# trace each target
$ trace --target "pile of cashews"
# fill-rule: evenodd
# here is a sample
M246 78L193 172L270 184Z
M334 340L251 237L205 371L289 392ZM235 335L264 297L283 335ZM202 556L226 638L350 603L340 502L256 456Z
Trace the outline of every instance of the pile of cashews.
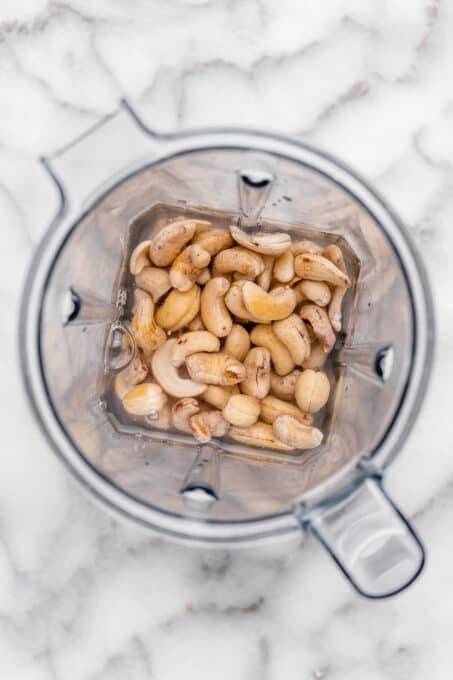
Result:
M137 347L135 359L115 378L114 389L126 412L134 416L147 416L147 424L159 430L172 429L192 435L200 444L225 435L243 444L286 451L316 448L320 444L324 434L313 425L313 415L324 407L329 398L330 384L323 367L341 328L343 296L351 284L342 252L335 244L323 248L311 240L301 240L294 244L287 233L246 233L237 227L215 228L207 221L180 217L171 221L149 240L138 243L130 258L130 272L135 278L134 302L131 324Z

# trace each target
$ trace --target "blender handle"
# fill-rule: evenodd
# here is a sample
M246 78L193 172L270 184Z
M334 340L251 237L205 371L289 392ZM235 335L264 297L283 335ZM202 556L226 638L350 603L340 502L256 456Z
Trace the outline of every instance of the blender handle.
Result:
M418 576L423 568L425 560L425 550L414 529L389 497L383 488L381 477L368 477L359 483L352 491L337 501L308 513L302 521L304 526L323 546L334 560L357 591L364 597L378 599L394 595L408 587Z
M164 143L164 138L147 129L127 101L122 100L120 108L112 114L107 115L84 133L52 155L41 158L43 164L57 186L60 196L62 212L76 214L85 209L95 196L119 180L153 160L158 156Z

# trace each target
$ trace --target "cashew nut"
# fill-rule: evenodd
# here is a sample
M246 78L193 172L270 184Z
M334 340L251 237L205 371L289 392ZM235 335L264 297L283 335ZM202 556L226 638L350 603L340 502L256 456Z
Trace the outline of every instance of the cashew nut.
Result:
M270 389L272 394L283 400L290 401L294 399L295 389L297 380L301 372L299 369L295 369L285 376L280 376L272 371L271 374L271 385Z
M152 297L154 303L157 303L160 298L172 288L167 270L155 267L145 266L135 278L136 286L148 292Z
M307 368L299 377L296 384L295 395L296 401L301 410L310 413L315 413L321 409L327 402L330 394L330 384L326 374L320 371L315 371Z
M162 430L167 431L171 426L171 408L169 404L165 403L159 412L157 417L153 417L152 419L148 418L146 422L146 425L154 429Z
M191 430L195 438L201 443L206 443L211 440L212 437L221 437L225 435L229 429L229 425L219 410L206 410L190 417L189 419Z
M265 233L249 234L244 232L236 226L230 226L230 231L232 236L235 241L249 250L263 254L277 256L288 250L291 246L291 239L289 235L283 232L275 233Z
M183 248L191 239L195 232L197 220L186 219L182 220L177 220L168 224L154 235L149 248L150 257L153 263L157 266L167 266L171 264Z
M138 384L144 381L148 373L148 366L140 355L136 355L129 365L126 368L116 375L114 383L114 390L117 397L121 399L131 390L133 386Z
M219 409L223 409L232 395L230 391L223 387L216 385L208 385L207 389L203 393L201 396L202 399L211 405Z
M238 324L234 324L232 327L230 332L225 341L223 351L228 354L234 357L238 360L242 362L250 349L250 340L248 332L244 327Z
M233 323L231 317L225 304L224 297L228 290L230 285L227 279L223 277L213 277L205 286L201 295L201 304L200 308L202 321L208 330L218 337L224 337L228 335L231 330Z
M194 381L204 383L226 386L241 382L246 376L246 370L243 364L227 354L220 352L213 353L201 352L186 357L186 364L189 375Z
M276 258L274 265L273 271L273 275L276 280L281 283L290 283L294 276L294 257L290 249L283 253L283 254Z
M205 285L211 278L211 273L209 268L205 266L200 272L196 279L196 283L200 285Z
M251 396L243 394L236 395L232 395L223 409L223 417L230 423L235 426L244 427L252 425L257 421L260 414L260 402L255 398Z
M171 359L171 363L177 367L181 366L189 355L199 352L218 352L220 348L220 340L214 335L207 331L192 331L182 335L177 339L172 352Z
M302 300L307 299L311 301L320 307L324 307L329 304L331 297L331 291L326 283L319 281L302 280L295 288L297 294L298 290L302 296Z
M244 365L246 369L246 378L241 382L240 389L245 394L260 399L264 398L268 394L270 387L270 354L269 350L263 347L255 347L250 350L244 360Z
M160 386L154 383L146 383L146 382L135 386L124 396L122 401L124 409L130 414L142 416L147 415L154 415L158 416L160 410L167 401L167 396L162 390Z
M236 282L231 285L225 296L225 303L229 311L240 320L257 322L257 321L246 308L243 301L243 297L242 292L246 281L242 280Z
M321 344L316 340L311 346L311 350L310 354L304 361L302 365L304 369L321 369L327 361L328 355L324 350Z
M141 242L136 246L131 255L130 260L130 271L132 275L136 275L140 273L144 268L150 265L149 254L149 249L151 241L147 240Z
M247 427L242 427L232 426L229 431L229 436L233 439L247 445L283 450L291 450L291 447L278 440L275 435L271 425L258 420L255 424Z
M319 341L325 352L329 353L332 349L335 343L336 338L329 319L325 310L322 308L310 303L305 303L300 310L300 318L310 324L315 336Z
M230 272L237 272L251 279L261 274L264 268L264 263L260 256L244 248L236 246L219 252L214 258L212 271L214 276L218 276Z
M256 284L250 281L246 281L243 286L242 291L242 296L244 305L250 314L260 323L267 323L285 318L292 313L296 305L296 295L293 289L289 287L279 287L267 293Z
M163 330L156 323L154 316L154 303L151 296L144 291L136 288L135 295L135 301L134 312L131 325L132 329L137 345L146 353L152 352L165 342L166 336Z
M301 366L305 358L309 356L311 349L310 339L305 324L298 315L293 313L285 319L272 323L272 329L277 337L285 346L288 350L294 363Z
M322 247L310 240L301 240L296 243L292 246L291 250L294 256L295 257L303 253L307 253L318 254L322 253Z
M256 278L257 283L263 290L268 291L270 287L272 278L273 269L275 258L271 255L261 255L262 259L264 263L264 268L262 272Z
M304 424L311 425L313 421L313 416L310 414L302 412L296 405L290 402L279 399L271 395L267 395L260 403L261 411L260 416L263 421L272 424L280 415L290 415L304 423Z
M294 449L310 449L315 448L321 444L323 438L323 434L319 429L305 424L290 415L281 415L273 422L273 431L278 440Z
M334 330L338 332L341 330L342 320L342 305L344 296L347 290L347 286L335 286L328 309L328 315L331 323ZM342 252L338 246L333 244L324 249L323 255L333 263L342 272L347 273L346 266Z
M189 245L176 257L170 269L169 275L170 281L173 287L183 292L188 291L194 285L202 270L210 263L210 254L198 245Z
M302 278L317 281L323 281L335 286L340 285L350 287L350 281L348 276L338 268L327 258L317 254L306 253L302 253L295 258L295 273Z
M190 426L190 418L199 412L200 408L196 399L188 397L179 400L173 405L171 413L173 427L179 431L191 434L192 430Z
M250 338L253 344L257 346L263 347L269 350L274 368L278 375L285 375L291 372L294 368L294 362L288 350L282 342L277 337L273 331L271 325L260 324L254 327L250 334Z
M202 320L199 312L192 321L187 324L187 328L189 331L193 331L206 330Z
M220 229L214 229L196 234L192 242L199 245L211 255L211 257L215 256L219 252L232 246L234 242L228 230L218 228Z
M167 340L164 344L160 346L154 354L151 361L153 375L156 380L168 394L177 398L198 396L206 389L206 385L201 384L201 381L196 382L187 378L183 378L179 375L176 367L171 363L171 359L177 339L173 338Z
M200 310L200 300L201 292L199 286L195 285L189 290L184 293L176 289L172 289L162 304L157 310L155 316L158 325L168 331L175 331L182 328L193 320Z

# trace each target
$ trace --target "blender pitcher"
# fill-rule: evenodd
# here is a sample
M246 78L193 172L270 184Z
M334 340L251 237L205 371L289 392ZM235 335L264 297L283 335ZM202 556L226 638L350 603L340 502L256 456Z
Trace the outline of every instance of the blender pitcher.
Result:
M241 130L211 130L160 136L146 129L125 101L120 109L66 148L43 161L60 195L60 208L34 258L25 287L20 325L22 371L33 409L49 442L86 489L116 512L144 526L192 544L231 545L307 530L317 538L361 594L377 599L399 592L414 580L424 565L424 549L413 529L383 489L384 470L398 452L413 423L426 390L432 354L433 334L432 302L423 269L397 217L379 197L350 171L320 151L281 136ZM317 450L290 454L217 441L202 446L187 436L153 430L124 420L109 407L108 381L131 360L122 350L125 335L134 349L134 341L128 327L130 299L126 266L131 247L170 218L183 214L210 218L220 227L236 222L246 229L287 229L300 237L341 244L355 283L345 298L343 327L333 354L332 394L323 419L324 442Z

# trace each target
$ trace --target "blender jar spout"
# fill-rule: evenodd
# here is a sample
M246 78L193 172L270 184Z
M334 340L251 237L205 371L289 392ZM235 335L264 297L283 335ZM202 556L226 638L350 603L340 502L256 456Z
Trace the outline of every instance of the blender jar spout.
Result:
M361 481L347 494L340 499L327 504L307 513L300 521L303 525L323 546L334 560L357 591L365 598L380 599L394 595L408 587L418 576L423 568L425 560L425 549L413 528L384 490L380 476L373 476Z

